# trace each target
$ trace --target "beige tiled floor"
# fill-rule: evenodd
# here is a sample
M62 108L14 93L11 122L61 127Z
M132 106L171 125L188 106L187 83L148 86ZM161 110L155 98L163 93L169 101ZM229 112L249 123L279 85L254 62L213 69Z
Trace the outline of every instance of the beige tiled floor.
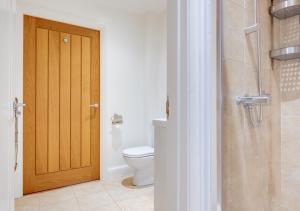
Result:
M15 204L16 206L16 211L154 211L154 190L153 186L149 187L137 188L129 185L128 180L118 179L107 181L95 181L67 187L59 189L28 195L22 198L16 200Z

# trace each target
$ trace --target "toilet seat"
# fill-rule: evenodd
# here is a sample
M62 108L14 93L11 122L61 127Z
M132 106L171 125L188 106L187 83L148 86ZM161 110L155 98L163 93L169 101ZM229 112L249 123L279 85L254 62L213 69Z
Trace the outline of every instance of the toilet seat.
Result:
M124 157L133 158L141 158L145 157L154 156L154 148L149 146L143 146L139 147L130 148L123 150L123 155Z

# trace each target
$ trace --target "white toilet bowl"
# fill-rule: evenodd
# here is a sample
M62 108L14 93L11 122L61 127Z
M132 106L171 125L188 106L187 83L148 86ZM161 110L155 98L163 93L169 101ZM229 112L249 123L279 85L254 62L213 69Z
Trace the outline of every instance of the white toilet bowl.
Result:
M123 152L123 156L125 160L129 167L133 168L134 170L133 184L137 186L142 186L149 185L153 184L154 180L154 149L153 147L145 146L141 146L143 147L129 148L124 150Z

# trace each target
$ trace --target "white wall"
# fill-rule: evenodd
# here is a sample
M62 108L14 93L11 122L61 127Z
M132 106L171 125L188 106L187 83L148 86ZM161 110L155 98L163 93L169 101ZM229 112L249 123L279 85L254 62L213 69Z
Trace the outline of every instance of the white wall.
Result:
M13 164L13 146L14 146L12 130L13 124L12 99L11 94L11 84L13 65L12 67L13 39L13 26L14 20L13 1L7 0L0 2L0 24L1 28L0 39L0 107L0 211L14 211L13 200L13 183L12 179L14 162Z
M165 116L165 108L167 88L167 70L166 72L167 66L166 60L167 56L167 32L166 13L159 14L153 13L148 13L145 17L145 51L144 74L144 86L145 90L144 94L145 100L145 114L144 116L146 125L145 134L148 142L151 146L154 142L152 120L166 117Z
M26 0L19 0L17 6L20 14L24 13L31 15L98 29L101 30L101 119L101 146L101 161L102 177L105 178L109 176L109 171L125 165L121 153L124 148L152 143L152 137L151 133L152 126L151 122L152 118L162 118L166 92L166 53L164 49L166 48L166 40L165 21L165 15L161 14L153 14L143 15L135 13L130 13L119 10L92 5L79 0L66 0L62 1L54 0L50 1ZM115 113L122 114L124 118L124 123L119 127L112 127L110 118ZM19 33L22 40L22 28ZM19 28L23 27L21 21ZM22 56L20 52L20 65ZM21 175L18 180L22 180Z

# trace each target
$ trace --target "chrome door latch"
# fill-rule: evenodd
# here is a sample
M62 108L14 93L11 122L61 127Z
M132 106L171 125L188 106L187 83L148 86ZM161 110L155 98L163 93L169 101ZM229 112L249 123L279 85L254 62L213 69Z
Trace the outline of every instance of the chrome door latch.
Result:
M18 165L18 157L19 145L18 141L19 131L18 129L19 125L19 116L21 115L21 111L19 109L20 107L24 107L27 105L23 103L19 103L18 98L15 98L13 104L14 117L15 127L15 140L14 138L15 144L15 160L14 169L16 172Z
M24 107L27 105L24 103L19 103L18 98L15 98L14 103L13 101L13 105L14 115L15 117L21 115L21 113L19 109L20 107Z

